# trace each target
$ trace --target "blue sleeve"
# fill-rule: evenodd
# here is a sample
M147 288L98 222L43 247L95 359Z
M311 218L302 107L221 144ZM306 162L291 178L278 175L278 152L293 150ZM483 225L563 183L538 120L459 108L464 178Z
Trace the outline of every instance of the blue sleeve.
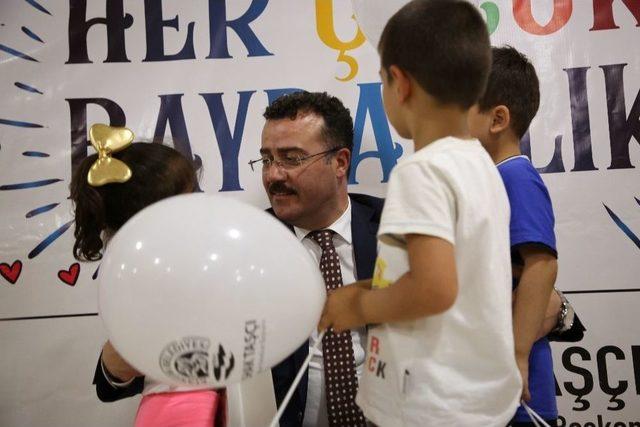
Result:
M513 161L499 167L507 192L511 209L510 232L510 243L512 248L525 244L532 244L543 245L552 251L557 256L554 228L554 216L550 197L546 187L540 176L526 159L521 162Z

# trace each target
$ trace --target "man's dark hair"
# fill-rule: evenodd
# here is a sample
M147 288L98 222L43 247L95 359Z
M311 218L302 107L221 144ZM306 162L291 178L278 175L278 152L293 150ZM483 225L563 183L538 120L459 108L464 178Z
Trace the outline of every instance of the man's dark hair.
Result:
M267 107L263 115L266 120L275 120L287 118L294 120L300 114L313 113L323 118L324 122L322 134L328 149L339 148L347 148L351 153L353 145L353 122L349 111L339 99L326 93L300 91L278 97L271 105Z
M414 0L403 7L388 21L382 33L378 47L380 54L382 67L388 72L390 65L396 65L415 79L422 88L442 104L454 104L466 109L472 106L483 93L487 80L491 60L490 41L485 22L477 9L465 0Z
M519 139L525 134L537 112L540 100L539 83L534 67L527 57L511 46L492 48L493 62L486 90L479 102L479 109L484 112L499 105L504 105L509 109L510 117L510 127Z

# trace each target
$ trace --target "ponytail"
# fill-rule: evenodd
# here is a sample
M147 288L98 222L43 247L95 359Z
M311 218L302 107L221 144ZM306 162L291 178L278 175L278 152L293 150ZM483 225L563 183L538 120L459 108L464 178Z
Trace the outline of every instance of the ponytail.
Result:
M102 258L102 254L103 242L101 236L106 227L105 205L99 188L90 186L87 181L87 175L90 168L97 158L97 154L86 157L77 168L72 179L70 188L75 210L75 242L73 248L73 253L75 258L82 261L94 261Z
M103 237L107 238L114 234L135 214L146 207L160 200L186 192L191 192L198 187L197 177L193 164L176 150L160 144L150 143L136 143L113 155L132 169L132 178L124 183L112 183L97 187L92 186L86 181L89 170L99 155L94 154L84 159L74 172L70 186L71 196L75 210L75 240L73 252L75 258L82 261L93 261L101 259L104 245Z

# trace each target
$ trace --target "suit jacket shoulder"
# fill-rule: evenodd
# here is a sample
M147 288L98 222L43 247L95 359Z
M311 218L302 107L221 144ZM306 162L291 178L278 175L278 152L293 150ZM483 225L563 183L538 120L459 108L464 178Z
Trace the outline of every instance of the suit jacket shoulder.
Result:
M372 277L377 253L377 233L379 226L384 200L380 198L361 194L350 194L352 205L352 219L351 223L352 237L356 266L356 276L357 280L368 279Z

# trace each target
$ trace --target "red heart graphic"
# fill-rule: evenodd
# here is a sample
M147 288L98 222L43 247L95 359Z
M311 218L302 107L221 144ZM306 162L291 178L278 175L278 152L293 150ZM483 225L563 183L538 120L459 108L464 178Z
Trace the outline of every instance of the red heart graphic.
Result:
M75 263L70 266L69 270L61 270L58 272L58 276L61 281L70 286L75 286L78 278L79 277L80 267L79 263Z
M22 267L22 262L16 259L10 267L7 263L0 263L0 275L6 279L9 283L14 284L16 283L21 273Z

